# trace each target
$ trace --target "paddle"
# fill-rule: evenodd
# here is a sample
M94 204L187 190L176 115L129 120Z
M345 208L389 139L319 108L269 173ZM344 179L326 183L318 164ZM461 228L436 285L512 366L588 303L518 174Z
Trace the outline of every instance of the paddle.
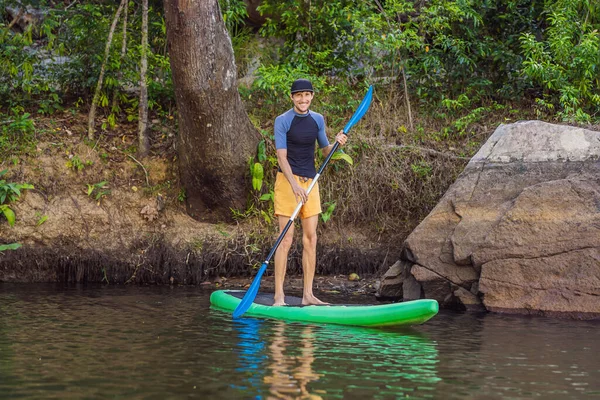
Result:
M299 202L292 215L276 241L255 277L248 290L233 313L233 317L237 318L244 314L249 308L256 297L260 284L262 276L281 242L292 225L295 218L299 212L302 206L302 202ZM370 86L365 96L349 121L344 127L343 132L347 135L349 131L364 115L367 111L370 105L372 99L373 87ZM333 147L307 189L307 195L309 194L333 155L339 146L339 143L336 141Z

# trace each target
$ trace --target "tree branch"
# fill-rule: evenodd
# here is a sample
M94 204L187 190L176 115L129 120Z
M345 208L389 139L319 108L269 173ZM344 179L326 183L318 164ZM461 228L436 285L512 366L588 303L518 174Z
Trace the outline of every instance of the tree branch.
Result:
M121 0L121 1L113 19L106 44L104 58L98 82L92 102L89 115L88 128L88 136L89 140L94 140L94 124L96 108L99 98L107 62L109 57L112 40L116 26L118 22L121 13L125 4L127 4L127 0Z

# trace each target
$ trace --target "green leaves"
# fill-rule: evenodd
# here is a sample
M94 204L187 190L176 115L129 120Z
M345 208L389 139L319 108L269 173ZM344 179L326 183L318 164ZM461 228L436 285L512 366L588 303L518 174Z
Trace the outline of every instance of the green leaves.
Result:
M8 250L15 250L23 246L19 243L11 243L13 244L8 244L4 245L0 244L0 252Z
M110 194L110 192L107 181L103 181L93 184L87 184L87 189L86 194L90 197L97 201L101 201L105 197Z
M351 157L347 154L341 151L337 151L332 155L331 159L334 160L342 160L346 161L349 165L353 165L353 161Z
M596 113L599 105L598 100L600 93L600 38L598 21L591 23L592 4L584 0L555 0L546 2L547 15L546 20L548 26L544 40L537 40L535 35L529 32L520 36L520 43L525 58L520 71L534 84L539 85L546 89L542 98L535 99L537 104L545 104L546 110L557 109L557 114L562 120L586 123L592 122L591 115Z
M330 220L334 211L336 207L336 203L334 202L330 202L332 203L325 203L324 205L327 207L325 211L321 213L321 220L325 223Z
M263 182L264 174L263 166L259 163L254 163L251 168L252 184L254 190L259 191L261 190Z
M20 197L22 189L32 189L35 187L30 184L23 184L9 183L2 179L0 182L0 204L8 203L16 200ZM8 170L0 171L0 177L6 174Z
M8 222L10 227L14 226L15 222L15 214L12 209L11 209L6 205L0 205L0 212L4 215Z
M10 226L14 226L15 222L15 213L7 204L11 202L16 201L21 195L21 190L28 189L32 189L35 187L30 184L22 184L10 183L3 179L0 182L0 212L7 220ZM4 176L9 170L0 171L0 177Z

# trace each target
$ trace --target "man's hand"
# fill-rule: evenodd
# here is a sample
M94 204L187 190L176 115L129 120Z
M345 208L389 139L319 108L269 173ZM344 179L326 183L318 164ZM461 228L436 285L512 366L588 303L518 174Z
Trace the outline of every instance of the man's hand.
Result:
M345 145L345 144L347 141L347 136L348 135L344 134L343 128L342 130L340 130L336 136L336 140L340 145L341 146Z
M308 195L305 189L304 189L296 182L294 182L293 186L292 184L292 189L296 199L296 201L301 201L304 205L308 199Z

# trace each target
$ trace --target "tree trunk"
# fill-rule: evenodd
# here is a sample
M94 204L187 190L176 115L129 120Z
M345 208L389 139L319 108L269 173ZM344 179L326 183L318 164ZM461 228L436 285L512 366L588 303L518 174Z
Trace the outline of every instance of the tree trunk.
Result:
M255 154L259 136L249 119L241 101L236 84L236 68L231 41L225 27L217 0L164 0L170 59L179 116L178 156L181 181L186 191L188 212L196 219L212 222L231 219L231 208L242 210L246 208L246 201L250 186L248 159Z

